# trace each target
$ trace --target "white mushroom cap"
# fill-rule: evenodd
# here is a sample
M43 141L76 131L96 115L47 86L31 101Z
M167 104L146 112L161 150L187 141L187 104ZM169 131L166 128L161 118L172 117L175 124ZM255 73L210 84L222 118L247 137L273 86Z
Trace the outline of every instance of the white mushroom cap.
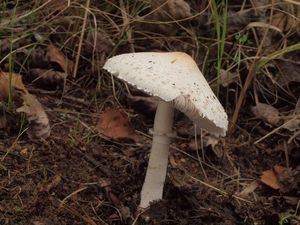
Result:
M154 96L158 96L165 101L174 101L174 106L188 116L197 126L197 128L202 128L216 135L225 135L228 124L228 119L224 109L216 97L194 60L187 54L180 52L142 52L140 53L133 53L118 55L108 59L103 68L115 76L144 91Z

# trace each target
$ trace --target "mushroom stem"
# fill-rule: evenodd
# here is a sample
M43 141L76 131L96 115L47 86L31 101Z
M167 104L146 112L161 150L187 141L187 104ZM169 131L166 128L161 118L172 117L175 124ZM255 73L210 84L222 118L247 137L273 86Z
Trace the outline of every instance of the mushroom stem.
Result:
M170 135L172 131L174 110L173 102L167 102L160 100L157 107L154 123L153 134L153 140L148 166L144 183L142 189L141 193L141 197L140 208L147 208L152 201L162 199L164 183L165 181L167 169L170 140Z

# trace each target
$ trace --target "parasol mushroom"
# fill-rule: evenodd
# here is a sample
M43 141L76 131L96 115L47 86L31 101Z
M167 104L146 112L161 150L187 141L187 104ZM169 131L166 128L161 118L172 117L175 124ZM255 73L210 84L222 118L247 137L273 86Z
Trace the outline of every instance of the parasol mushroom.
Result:
M169 146L172 132L174 108L178 109L190 118L195 124L197 128L201 128L217 136L224 136L227 130L228 122L227 115L194 60L187 54L180 52L167 52L163 53L157 52L142 52L138 53L131 53L118 55L108 59L103 68L115 76L141 90L149 94L160 98L157 109L154 121L153 134L153 139L148 166L145 179L141 193L140 207L145 208L149 206L151 201L162 199L164 183L165 181L168 162Z

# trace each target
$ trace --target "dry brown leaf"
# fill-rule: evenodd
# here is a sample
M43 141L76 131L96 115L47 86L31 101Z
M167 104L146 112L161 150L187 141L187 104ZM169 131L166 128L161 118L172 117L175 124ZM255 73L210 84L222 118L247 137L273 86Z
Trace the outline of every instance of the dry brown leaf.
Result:
M35 77L35 78L32 83L37 82L41 82L48 85L58 85L63 84L68 75L67 73L60 72L56 71L43 69L35 68L36 69L31 69L30 71L33 77Z
M222 69L221 70L221 83L223 87L227 87L230 84L237 81L240 75L237 71L235 72L226 71Z
M50 62L53 62L58 64L65 73L70 74L73 72L74 67L74 63L70 60L56 47L52 45L49 45L47 48L47 57L48 57Z
M154 21L156 21L170 22L162 24L156 23L147 26L146 28L157 32L161 32L167 34L172 34L176 33L178 29L178 25L176 22L172 22L172 23L169 21L177 21L185 18L192 17L190 5L186 2L183 0L154 0L152 1L151 2L151 11L150 15L145 19L148 19Z
M89 55L93 56L95 61L95 65L102 67L104 64L106 60L107 55L112 49L114 45L113 41L112 41L107 33L93 30L92 30L88 33L86 41L85 50L86 54Z
M29 138L34 139L46 138L50 136L50 128L49 121L48 117L43 108L41 104L36 98L36 97L30 94L25 94L20 97L23 99L23 106L17 109L17 112L24 112L26 115L27 119L29 123L29 127L27 132L29 136Z
M281 60L275 60L275 62L280 72L276 80L280 85L285 86L289 85L292 82L300 82L300 65L295 63L290 62Z
M47 49L43 49L39 47L38 47L32 51L30 55L30 67L33 68L42 68L49 69L51 66L49 62L49 57L47 55Z
M60 10L68 6L68 1L55 0L51 0L50 2L46 0L42 0L42 1L43 4L47 3L47 7L44 7L48 12Z
M270 24L278 28L282 32L284 31L287 24L286 23L287 18L288 18L287 14L286 14L282 12L278 12L273 15L272 20Z
M282 31L287 31L296 30L296 32L298 31L299 27L299 19L297 19L285 13L281 12L278 12L274 14L272 19L271 24L277 27Z
M275 165L272 169L264 171L261 176L260 179L261 182L276 190L278 189L282 189L282 191L284 187L283 187L282 183L286 181L290 178L290 175L287 169L288 168L283 167L279 165Z
M0 72L0 101L3 101L7 99L9 95L10 86L11 84L12 90L14 92L14 90L18 91L22 93L27 94L28 92L23 83L20 75L13 73ZM11 78L11 82L10 84L10 80Z
M292 119L290 119L286 120L283 126L283 128L284 128L292 132L294 132L298 130L300 130L300 115L294 115L296 116Z
M197 140L193 139L189 142L188 147L192 150L197 151L201 148L202 144L204 147L208 147L210 146L213 152L218 158L222 158L224 155L224 151L222 147L223 146L218 143L220 143L220 139L215 137L211 135L206 135L201 139L197 139L198 143L196 145L196 141ZM203 142L201 145L201 141Z
M53 188L54 188L60 184L62 180L61 176L57 175L54 176L47 181L47 183L43 183L39 185L38 186L38 191L41 192L48 192Z
M277 109L270 105L258 102L256 106L251 107L251 109L254 115L259 118L267 122L272 125L276 125L279 123L280 119L279 111Z
M113 41L112 41L107 33L103 32L96 31L94 30L90 30L88 34L86 40L86 51L90 53L90 54L94 52L99 54L105 53L109 53L114 45Z
M292 132L299 131L300 129L300 98L297 103L295 108L291 114L286 116L283 126L283 128L284 128Z
M255 11L256 15L263 19L264 17L265 19L266 12L268 9L269 8L265 6L271 3L271 1L269 0L252 0L251 3Z
M23 112L26 114L29 124L29 128L27 132L30 138L34 139L37 138L47 138L50 134L50 130L49 121L47 116L42 106L38 100L34 96L30 94L23 84L21 76L17 74L13 73L9 74L10 73L0 72L0 101L4 100L8 97L9 93L9 81L11 76L11 85L14 90L18 92L18 98L23 99L23 105L15 111L19 112Z
M257 188L259 186L259 182L255 180L256 181L253 181L245 186L241 192L237 193L238 196L241 197L245 198L246 197L250 194L254 192Z
M281 186L279 181L276 175L272 169L264 171L263 170L261 177L260 176L260 181L266 185L276 190L280 189Z
M279 181L282 182L287 181L290 177L288 170L288 169L279 165L275 165L273 169Z
M102 134L113 139L118 140L130 140L135 142L139 142L140 140L140 135L139 137L131 126L129 122L128 117L122 110L118 109L110 109L106 111L101 113L99 122L98 123L96 129Z
M156 20L161 21L170 21L182 19L191 16L191 10L189 4L183 0L154 0L152 1L151 2L151 8L153 11L153 16Z

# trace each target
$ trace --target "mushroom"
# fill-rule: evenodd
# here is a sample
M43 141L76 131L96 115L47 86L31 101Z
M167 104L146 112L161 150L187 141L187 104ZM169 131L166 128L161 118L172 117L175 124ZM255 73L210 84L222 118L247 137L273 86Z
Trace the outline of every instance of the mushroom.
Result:
M170 139L173 135L172 131L174 108L178 109L189 117L193 121L197 128L201 128L217 136L224 136L227 130L228 122L227 115L194 60L187 54L180 52L141 52L139 53L131 53L118 55L108 59L103 68L115 76L123 80L141 90L149 94L160 98L155 115L153 131L153 139L148 166L144 183L142 188L140 206L142 208L147 208L153 201L162 199L164 183L165 181L168 162Z

